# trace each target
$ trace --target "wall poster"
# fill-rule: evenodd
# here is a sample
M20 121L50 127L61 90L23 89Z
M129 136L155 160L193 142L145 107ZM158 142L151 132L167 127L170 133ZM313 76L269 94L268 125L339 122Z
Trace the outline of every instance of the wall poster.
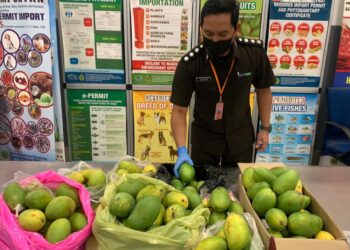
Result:
M123 51L122 8L122 0L59 0L61 34L63 42L64 60L65 83L99 83L120 84L125 82Z
M334 80L334 86L339 87L350 87L350 0L344 0L344 8L342 24L341 30L341 34L339 48L337 60L336 69Z
M267 52L272 66L277 79L276 86L301 87L319 87L325 49L331 5L332 0L310 0L306 1L302 0L270 0L270 17L268 29L268 35Z
M273 93L273 102L270 123L272 127L272 130L269 136L269 147L263 152L258 152L256 158L256 162L282 162L288 165L308 165L310 157L312 144L314 136L315 124L315 117L318 94L287 93Z
M131 10L131 29L132 37L131 41L132 53L132 84L172 84L173 75L175 71L178 62L183 55L191 49L192 17L193 0L154 1L148 0L130 0Z
M53 96L53 88L51 48L50 17L48 0L23 2L14 0L1 1L0 8L0 120L0 160L56 161L55 142Z
M67 89L68 111L68 118L69 144L71 159L73 161L77 160L94 161L115 161L122 156L127 155L126 120L126 95L125 91L117 90L91 90Z
M172 104L170 101L171 92L139 91L133 91L133 98L134 128L134 154L136 158L153 162L162 163L174 163L177 158L177 148L172 133L170 122ZM189 120L189 115L187 118L187 124Z

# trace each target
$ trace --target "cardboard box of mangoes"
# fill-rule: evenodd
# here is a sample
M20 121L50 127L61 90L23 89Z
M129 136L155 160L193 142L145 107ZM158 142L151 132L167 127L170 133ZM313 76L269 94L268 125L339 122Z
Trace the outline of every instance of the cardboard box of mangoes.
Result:
M317 200L303 184L298 172L292 169L287 168L283 163L240 163L239 167L242 173L239 177L238 182L238 192L239 198L244 210L252 214L255 220L260 234L266 249L275 250L308 250L312 249L323 250L348 250L349 248L346 242L346 238L342 231L336 224Z

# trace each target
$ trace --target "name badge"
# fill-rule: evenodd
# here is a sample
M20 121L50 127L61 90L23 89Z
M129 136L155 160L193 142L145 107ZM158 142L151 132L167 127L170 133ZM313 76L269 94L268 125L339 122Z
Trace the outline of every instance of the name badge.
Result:
M251 72L247 72L243 73L237 72L238 78L247 76L251 76L253 74Z
M207 77L196 77L196 83L207 82L209 82L213 79L209 76L205 76Z

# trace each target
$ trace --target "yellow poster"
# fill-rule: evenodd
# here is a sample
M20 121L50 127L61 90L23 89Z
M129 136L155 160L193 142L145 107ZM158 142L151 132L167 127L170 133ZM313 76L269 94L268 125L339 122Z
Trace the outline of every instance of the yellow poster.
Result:
M250 104L251 114L253 114L254 107L254 103L255 93L250 93Z
M177 148L172 133L170 121L172 108L172 104L170 101L171 92L158 91L133 91L133 98L134 128L134 156L141 160L145 160L156 163L174 163L177 158Z

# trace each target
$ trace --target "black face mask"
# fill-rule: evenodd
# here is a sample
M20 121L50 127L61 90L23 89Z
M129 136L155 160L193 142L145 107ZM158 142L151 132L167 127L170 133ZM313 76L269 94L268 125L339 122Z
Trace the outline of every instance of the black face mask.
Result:
M203 36L204 40L203 43L205 47L206 47L210 54L214 56L218 56L223 54L232 48L232 38L225 40L215 42Z

